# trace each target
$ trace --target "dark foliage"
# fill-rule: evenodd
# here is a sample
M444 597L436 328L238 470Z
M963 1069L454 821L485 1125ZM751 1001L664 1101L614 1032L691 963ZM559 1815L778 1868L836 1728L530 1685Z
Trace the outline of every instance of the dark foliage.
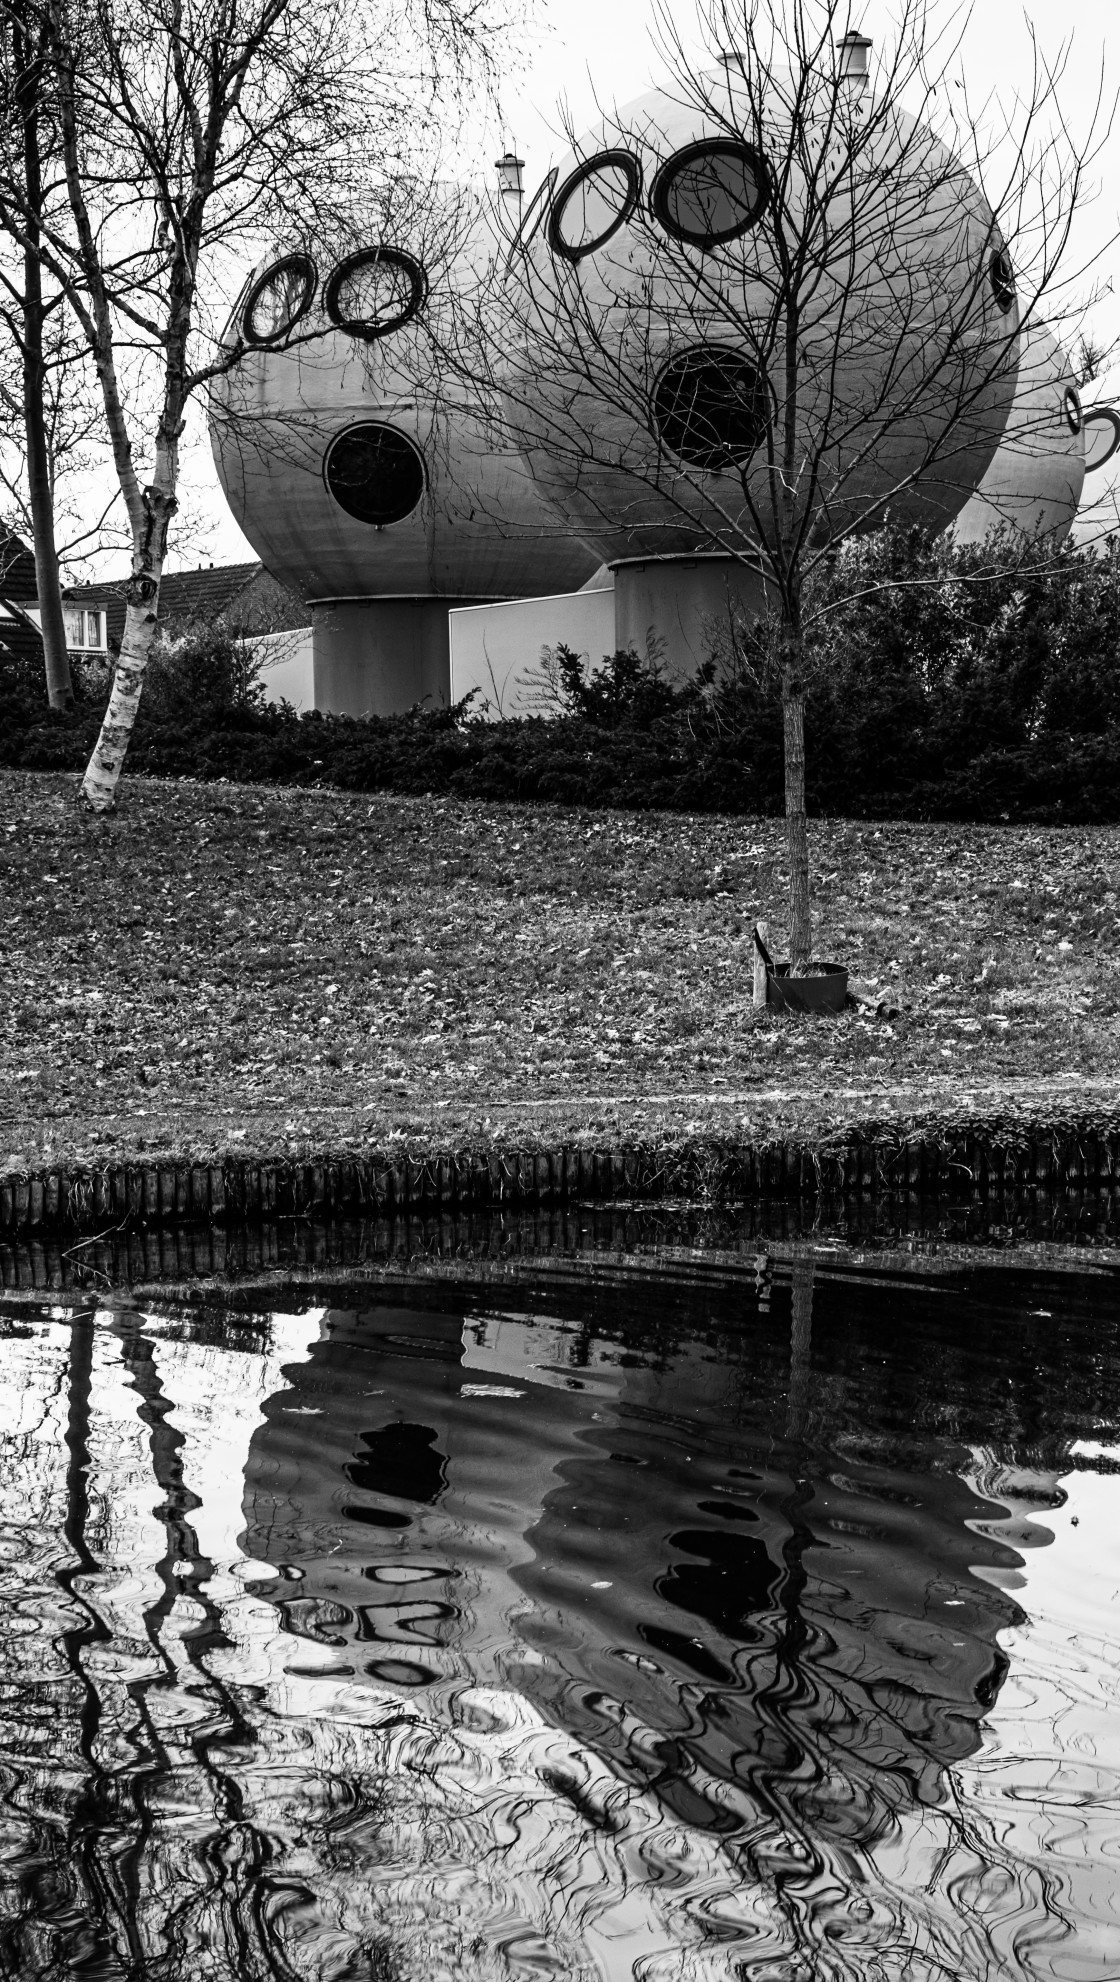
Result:
M886 531L845 552L813 605L829 610L815 623L807 741L810 806L817 815L1084 823L1120 819L1120 551L1046 553L997 543L969 551L930 545L916 533ZM655 662L617 653L591 676L566 649L556 650L556 717L489 723L468 704L362 721L265 707L235 638L201 629L157 665L130 750L130 768L152 774L562 802L635 809L777 813L782 805L781 719L764 628L755 625L687 687L666 681ZM71 717L50 716L41 687L12 668L0 675L0 763L27 769L82 769L97 734L101 699L91 686Z

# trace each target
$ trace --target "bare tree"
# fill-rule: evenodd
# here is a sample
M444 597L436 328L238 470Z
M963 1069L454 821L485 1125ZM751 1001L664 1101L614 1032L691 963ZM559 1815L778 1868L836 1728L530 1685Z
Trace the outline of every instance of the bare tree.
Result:
M952 521L992 460L1014 398L1021 333L1044 318L1052 328L1072 315L1069 228L1110 118L1100 105L1080 141L1067 130L1058 102L1064 58L1048 66L1035 50L1033 86L1002 122L995 104L973 111L952 83L959 51L952 24L939 31L928 0L904 0L891 42L868 72L868 41L854 29L848 0L701 0L700 33L708 53L697 61L664 11L660 30L671 82L597 124L532 202L496 307L482 284L447 340L458 371L502 392L511 430L556 510L607 558L717 555L735 561L767 627L783 705L791 963L796 973L809 967L812 949L805 797L805 704L819 616L838 604L819 584L842 544L892 518L940 530ZM1063 414L1075 432L1082 417L1072 379Z
M16 190L22 218L17 254L0 259L0 307L18 376L3 392L4 428L17 433L23 474L19 476L34 553L40 624L49 706L62 711L72 706L73 695L63 617L55 529L54 490L58 454L57 395L52 394L67 333L60 320L64 301L58 287L46 277L40 257L41 234L59 200L59 189L53 175L56 146L50 99L49 30L44 16L17 3L0 20L0 172Z
M220 341L233 270L276 240L351 237L376 185L431 155L445 107L467 71L484 69L491 21L484 5L445 0L169 0L0 0L0 17L31 17L48 63L66 210L40 223L14 174L0 188L0 225L56 282L83 334L101 388L106 432L129 526L132 564L121 650L109 705L82 789L95 811L112 808L156 631L159 585L178 501L180 444L191 399L240 357L240 344ZM156 411L145 431L129 412L129 381ZM283 275L274 298L278 335L283 329Z

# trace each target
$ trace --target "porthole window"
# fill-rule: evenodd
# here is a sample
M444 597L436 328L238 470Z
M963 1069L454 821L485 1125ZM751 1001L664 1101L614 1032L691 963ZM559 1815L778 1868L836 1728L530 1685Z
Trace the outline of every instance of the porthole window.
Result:
M1067 385L1063 398L1063 405L1066 422L1071 433L1076 436L1082 432L1083 416L1079 395L1074 387Z
M555 253L575 262L605 244L630 216L636 206L642 186L639 162L628 152L617 150L602 153L584 163L568 178L553 199L549 224L549 242Z
M684 353L666 366L655 387L653 406L656 429L663 444L685 462L710 472L719 472L748 462L765 438L767 421L766 391L754 365L736 351L707 346Z
M531 199L516 234L510 251L511 257L517 249L526 249L539 231L548 210L549 201L558 176L558 169L554 167L550 171Z
M379 528L403 520L415 509L425 491L424 459L409 438L398 430L382 424L362 423L337 436L327 454L323 470L327 488L343 510L360 521Z
M1120 415L1112 408L1101 407L1091 409L1083 415L1085 439L1085 473L1092 473L1101 468L1115 455L1120 445Z
M989 263L989 281L994 301L1001 314L1008 314L1014 306L1016 296L1013 265L1007 249L1000 249L992 253Z
M708 249L741 235L758 222L769 200L769 179L764 160L753 148L730 138L696 142L673 155L658 171L651 190L651 210L659 223L673 238Z
M246 341L252 345L264 345L274 342L289 333L310 308L317 282L317 273L314 262L305 255L291 255L275 263L253 284L244 307L242 326Z
M352 254L336 268L325 287L324 304L330 321L353 336L374 340L400 328L417 314L427 297L427 279L421 264L406 252L388 247L379 247Z

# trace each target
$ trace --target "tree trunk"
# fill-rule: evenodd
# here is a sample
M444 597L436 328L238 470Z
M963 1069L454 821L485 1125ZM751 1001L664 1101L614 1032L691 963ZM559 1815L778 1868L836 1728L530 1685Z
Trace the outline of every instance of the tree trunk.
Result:
M16 92L22 119L24 175L28 206L27 236L24 251L24 289L22 301L22 375L25 440L37 593L49 705L58 712L72 709L74 700L61 598L54 524L51 466L44 410L45 370L43 343L44 312L39 244L39 220L43 203L39 131L40 55L32 49L25 25L15 35L17 66Z
M108 707L81 786L84 799L95 812L105 813L115 809L117 788L138 711L143 683L156 635L159 593L170 521L175 508L174 466L164 463L168 471L162 478L164 488L150 487L143 492L146 523L142 541L134 547L132 575L128 584L125 627Z
M73 707L74 699L61 595L53 510L53 493L43 407L43 378L40 319L38 357L33 357L30 348L24 350L24 413L29 492L37 592L49 704L53 710L66 711ZM30 326L25 312L25 340L30 347ZM29 270L33 258L27 257Z
M125 626L108 706L82 785L82 795L94 811L104 813L115 809L117 788L138 711L143 683L156 634L161 558L159 569L131 579L128 589Z
M789 865L789 924L791 973L803 974L811 959L812 947L809 886L809 863L805 800L805 754L804 731L805 690L800 638L788 640L783 657L782 682L786 828Z

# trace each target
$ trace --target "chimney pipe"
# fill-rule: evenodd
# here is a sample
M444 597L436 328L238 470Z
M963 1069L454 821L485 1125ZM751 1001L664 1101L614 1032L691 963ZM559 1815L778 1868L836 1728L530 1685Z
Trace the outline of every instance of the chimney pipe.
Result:
M523 191L523 180L524 160L507 150L495 163L498 176L499 194L506 211L516 223L520 220Z
M868 53L872 45L871 40L858 31L850 30L836 43L840 61L839 72L841 79L862 88L866 86L868 79Z

